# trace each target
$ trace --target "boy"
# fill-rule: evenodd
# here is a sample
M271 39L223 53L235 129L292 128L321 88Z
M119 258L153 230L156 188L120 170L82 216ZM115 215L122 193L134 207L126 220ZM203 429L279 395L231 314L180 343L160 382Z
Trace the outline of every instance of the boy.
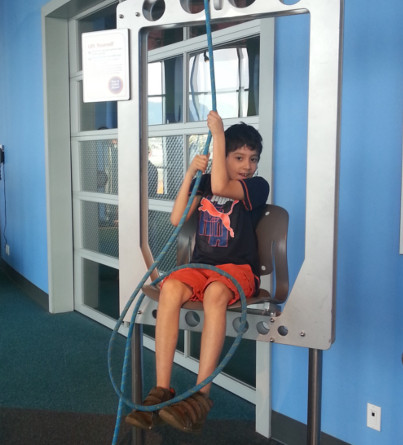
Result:
M256 241L255 228L264 208L269 192L269 184L261 177L254 177L262 149L262 138L256 129L243 123L231 126L224 132L222 120L217 112L211 111L208 116L207 123L213 138L213 157L211 174L204 174L189 212L188 217L198 208L199 214L195 247L191 261L218 266L235 278L241 286L247 298L252 297L259 288L259 265ZM217 272L205 269L185 268L170 274L162 284L157 315L155 343L156 347L156 362L157 386L151 390L143 404L148 405L158 404L174 397L174 392L170 387L172 364L178 337L178 329L180 308L187 300L199 300L203 302L204 312L204 324L202 333L199 369L197 383L203 382L215 369L225 340L227 306L239 300L240 296L232 281ZM183 431L194 432L200 431L212 404L209 394L211 382L198 392L178 403L165 407L158 412L133 411L126 419L128 423L141 428L149 429L164 422ZM209 156L197 155L190 164L178 193L171 216L172 225L177 226L186 207L195 176L198 170L206 172Z

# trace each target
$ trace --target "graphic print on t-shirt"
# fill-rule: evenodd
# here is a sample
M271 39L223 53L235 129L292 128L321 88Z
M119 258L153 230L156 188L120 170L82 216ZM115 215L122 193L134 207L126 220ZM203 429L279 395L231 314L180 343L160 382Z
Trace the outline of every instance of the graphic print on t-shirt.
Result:
M208 243L210 246L227 247L229 236L234 238L234 232L231 226L230 216L234 207L239 201L237 200L234 201L225 199L226 202L223 204L213 201L214 196L211 201L205 198L202 198L198 209L201 213L200 214L199 235L208 237ZM223 211L226 203L231 202L230 208L227 212Z

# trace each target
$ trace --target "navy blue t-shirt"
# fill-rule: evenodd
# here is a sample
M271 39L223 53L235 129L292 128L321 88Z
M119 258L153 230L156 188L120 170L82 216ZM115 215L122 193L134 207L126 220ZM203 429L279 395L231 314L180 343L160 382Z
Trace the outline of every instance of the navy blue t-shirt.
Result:
M198 217L195 246L191 261L193 263L202 263L216 265L229 263L238 264L249 264L254 274L259 277L259 264L256 235L255 231L257 223L262 215L269 193L269 183L263 178L258 176L239 181L244 189L245 199L240 201L212 195L211 186L211 174L204 174L201 179L197 194L202 196L198 209Z

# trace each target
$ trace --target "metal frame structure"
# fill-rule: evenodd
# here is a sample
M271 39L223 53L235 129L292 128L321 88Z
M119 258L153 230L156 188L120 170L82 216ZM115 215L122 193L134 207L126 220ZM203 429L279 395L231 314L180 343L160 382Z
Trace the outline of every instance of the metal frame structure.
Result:
M335 282L337 227L339 134L343 0L301 0L292 2L279 0L257 0L248 7L238 8L235 0L218 0L213 2L211 13L212 22L239 19L247 20L272 16L303 14L310 13L310 35L306 204L305 258L288 299L281 312L275 316L268 315L265 319L254 315L247 318L251 331L244 334L246 338L324 350L330 347L335 337ZM145 32L152 28L191 25L204 22L204 12L190 14L185 7L186 1L169 2L169 6L162 8L163 0L156 2L150 1L126 0L117 6L117 27L130 29L131 73L132 95L130 101L120 101L118 105L119 119L119 250L121 301L127 300L147 269L145 262L141 262L142 254L140 229L143 209L138 199L141 195L140 152L146 152L147 137L146 106L147 77L146 70L147 53ZM142 314L151 313L155 307L142 307ZM141 322L154 324L153 318L145 316ZM181 322L181 328L192 329L186 322ZM265 321L269 329L257 329ZM228 326L236 324L235 320L230 320ZM156 4L160 5L157 11L153 10Z
M308 425L307 443L314 445L320 442L322 351L328 349L335 340L335 301L339 152L340 106L343 13L344 0L255 0L249 7L239 7L236 0L212 0L211 5L211 22L254 19L310 13L309 83L305 239L305 258L288 299L280 313L248 314L249 329L243 336L260 341L299 346L309 348ZM130 29L131 100L119 102L119 230L120 294L122 308L148 267L142 255L140 230L143 212L147 210L137 198L142 196L140 153L147 151L146 95L147 87L147 53L146 34L149 29L200 24L205 20L204 11L194 14L189 13L186 0L169 1L165 0L125 0L117 6L117 27ZM155 303L147 299L141 308L137 323L155 324ZM136 362L133 374L135 402L141 401L141 370ZM133 341L133 357L141 357L141 328L137 324ZM229 312L228 335L235 335L238 314ZM179 325L183 329L201 329L189 322L192 318L184 312ZM141 444L141 434L137 431L133 442Z

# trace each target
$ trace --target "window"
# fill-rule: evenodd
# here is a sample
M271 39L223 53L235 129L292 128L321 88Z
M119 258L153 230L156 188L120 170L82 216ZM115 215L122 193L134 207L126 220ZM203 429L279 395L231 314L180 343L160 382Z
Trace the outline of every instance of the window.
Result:
M153 49L149 51L148 76L148 150L147 154L148 168L148 244L154 259L158 256L174 230L169 219L172 207L187 168L194 155L203 151L207 137L206 117L211 108L210 67L206 39L197 35L205 33L205 27L187 29L163 31L149 33L148 44ZM218 109L222 117L231 123L243 119L254 125L258 125L259 103L259 86L260 40L258 26L249 24L236 27L241 33L236 40L230 39L226 30L227 26L217 26L218 34L214 40L219 42L214 49L215 78ZM237 354L248 356L248 367L232 366L227 367L227 372L251 385L255 384L254 363L255 359L254 348L250 348L250 341L243 340ZM192 358L199 359L200 334L193 332L187 333L180 332L179 349ZM160 272L168 271L176 266L176 246L173 246L158 266ZM144 326L144 333L154 336L154 326Z
M259 55L259 37L254 37L235 44L230 44L214 50L215 80L216 93L220 114L224 118L252 116L258 114L258 105L259 65L258 59ZM189 121L206 120L207 114L211 106L210 66L207 51L203 51L190 56L189 97Z
M70 46L69 60L70 70L70 92L71 150L73 187L73 215L75 290L75 309L99 321L108 317L116 320L119 316L119 262L118 185L118 163L117 102L103 102L83 103L81 39L82 33L116 28L116 3L100 9L96 7L81 14L70 21L70 39L76 43Z

